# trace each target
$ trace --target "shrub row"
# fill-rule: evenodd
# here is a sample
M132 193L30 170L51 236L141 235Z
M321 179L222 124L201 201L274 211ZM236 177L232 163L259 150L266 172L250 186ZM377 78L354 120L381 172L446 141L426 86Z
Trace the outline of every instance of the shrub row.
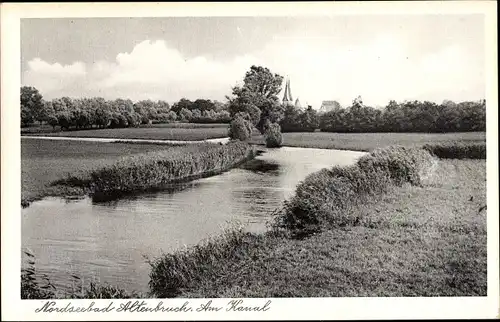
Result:
M486 143L464 144L427 144L422 147L439 158L454 159L486 159Z
M278 230L284 229L296 237L302 236L331 227L338 227L355 224L358 219L354 207L368 197L387 192L391 186L399 186L405 183L420 185L422 177L433 162L433 156L425 149L393 146L387 148L379 149L359 159L355 165L344 167L336 166L330 169L324 169L310 175L297 186L295 195L291 200L287 201L275 219L273 227Z
M250 145L242 142L231 142L225 145L218 145L207 143L190 145L177 149L146 153L123 158L116 163L91 172L89 183L91 194L97 200L113 199L122 195L134 192L159 189L171 183L190 180L195 177L209 175L224 171L249 158L253 157L254 151Z

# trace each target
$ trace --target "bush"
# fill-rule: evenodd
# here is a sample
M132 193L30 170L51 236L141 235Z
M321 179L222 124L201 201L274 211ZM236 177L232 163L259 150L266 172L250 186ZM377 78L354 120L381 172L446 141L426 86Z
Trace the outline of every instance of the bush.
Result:
M306 235L331 227L338 227L355 224L358 219L355 215L353 209L367 197L381 194L387 192L391 186L400 185L404 183L419 184L421 179L434 161L430 153L423 149L401 147L397 146L377 150L366 156L360 158L356 164L348 167L334 167L330 169L324 169L310 175L297 186L295 196L289 201L285 203L282 209L277 212L273 226L276 230L284 229L296 237Z
M279 124L275 123L271 123L270 125L266 127L265 134L266 147L271 148L279 147L281 146L283 141L281 131Z
M235 140L246 141L250 139L252 131L252 126L250 122L246 120L241 117L237 117L230 123L229 136L230 138Z
M456 143L447 145L443 144L427 144L422 147L437 157L441 158L454 159L452 158L461 159L486 159L486 143L478 144L461 144Z

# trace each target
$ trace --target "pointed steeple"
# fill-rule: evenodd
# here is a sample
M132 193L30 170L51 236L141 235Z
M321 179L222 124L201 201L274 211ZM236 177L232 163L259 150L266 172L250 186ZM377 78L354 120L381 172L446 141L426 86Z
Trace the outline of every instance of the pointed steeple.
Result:
M288 87L287 85L288 89L288 97L290 102L294 101L293 100L291 92L290 81L290 79L288 79Z
M291 94L290 81L291 80L287 79L284 92L283 100L283 104L293 104L293 99Z

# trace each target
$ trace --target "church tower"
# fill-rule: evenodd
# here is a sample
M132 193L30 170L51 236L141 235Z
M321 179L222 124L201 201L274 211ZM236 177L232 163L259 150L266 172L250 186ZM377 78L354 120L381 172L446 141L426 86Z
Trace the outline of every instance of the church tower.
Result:
M284 92L283 101L283 105L293 105L293 99L291 94L290 81L291 80L287 79Z

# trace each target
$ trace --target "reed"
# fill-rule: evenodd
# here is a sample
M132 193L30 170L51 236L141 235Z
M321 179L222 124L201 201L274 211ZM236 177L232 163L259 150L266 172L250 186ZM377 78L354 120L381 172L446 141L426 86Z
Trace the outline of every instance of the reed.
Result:
M50 280L46 274L37 271L35 263L36 259L34 254L28 250L24 250L23 253L24 264L21 270L21 299L113 299L140 298L146 295L136 292L129 292L118 287L107 284L100 284L92 281L87 285L85 285L84 279L76 275L71 275L72 287L68 290L58 289Z
M189 181L198 178L217 174L230 169L240 163L253 157L255 153L253 147L246 143L236 141L223 145L219 145L207 143L188 145L161 151L157 151L125 157L112 164L93 170L88 173L68 177L56 183L84 187L96 201L109 200L133 193L144 191L160 190L173 183Z

